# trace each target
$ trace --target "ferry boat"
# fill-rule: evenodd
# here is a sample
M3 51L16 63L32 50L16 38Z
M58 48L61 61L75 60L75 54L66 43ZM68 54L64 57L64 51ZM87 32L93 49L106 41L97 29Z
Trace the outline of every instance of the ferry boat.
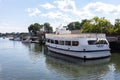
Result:
M56 34L46 34L46 44L48 48L49 51L54 52L57 54L59 54L72 57L76 58L87 59L97 59L109 57L111 55L109 45L109 43L106 38L106 35L101 33L97 34L95 33L89 34L85 33L73 34L72 35L70 31L67 31L67 34L66 32L65 34L66 31L62 30L60 31L62 32L58 31L57 30Z

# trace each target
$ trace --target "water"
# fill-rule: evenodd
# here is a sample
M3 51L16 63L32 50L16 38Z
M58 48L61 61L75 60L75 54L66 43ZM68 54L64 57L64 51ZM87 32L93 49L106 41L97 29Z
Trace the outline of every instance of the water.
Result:
M11 41L7 39L4 39L0 38L0 80L120 80L120 53L112 53L112 56L109 58L99 60L87 61L85 62L81 60L72 59L72 58L65 57L58 55L47 55L51 53L49 51L48 53L46 47L41 45L35 44L31 44L27 43L27 44L19 42L20 41ZM64 58L64 60L62 59L60 58Z

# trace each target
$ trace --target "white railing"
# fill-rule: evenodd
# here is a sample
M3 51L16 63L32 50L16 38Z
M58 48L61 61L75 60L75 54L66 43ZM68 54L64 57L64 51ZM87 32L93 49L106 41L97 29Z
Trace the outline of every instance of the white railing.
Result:
M58 37L58 38L60 37L65 38L63 37L74 38L106 38L106 35L104 34L97 34L93 33L91 34L85 33L81 33L83 34L46 34L46 38L52 38L56 37L54 38Z

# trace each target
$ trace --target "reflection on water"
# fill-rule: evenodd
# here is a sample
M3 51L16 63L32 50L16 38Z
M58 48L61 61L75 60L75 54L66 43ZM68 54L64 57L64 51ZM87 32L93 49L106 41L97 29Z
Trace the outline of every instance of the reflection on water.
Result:
M56 53L48 52L46 47L42 45L30 43L24 43L11 41L4 39L5 40L0 39L0 80L120 80L120 53L112 53L110 58L108 58L97 60L88 60L84 62L83 60L73 58L55 54Z
M111 63L115 63L115 64L120 71L120 52L118 53L112 53L111 59Z
M42 56L40 55L43 55L45 51L46 48L42 45L31 43L22 43L27 49L28 47L29 55L29 56L33 63L37 63L38 61Z
M88 79L93 80L119 80L120 78L118 75L120 75L120 63L119 65L120 59L120 54L113 53L111 57L97 60L90 60L84 61L82 60L69 57L60 55L58 54L56 54L52 52L48 52L47 55L46 59L46 63L49 69L52 70L57 71L55 72L60 73L65 75L69 78L71 79L84 80L90 80Z
M103 59L101 60L97 60L89 61L89 60L85 62L82 60L74 59L70 57L69 58L64 56L59 55L52 56L50 56L48 55L46 59L46 63L49 69L52 70L53 70L61 74L67 75L65 76L71 79L86 80L92 79L90 80L97 80L95 79L99 80L103 79L107 76L110 71L109 70L109 66L112 66L109 64L110 58ZM66 61L63 61L63 57L64 59ZM58 56L60 57L59 59ZM57 58L55 57L57 56ZM107 78L108 80L108 77Z
M27 47L28 47L29 51L36 52L40 52L41 54L43 50L42 49L43 46L38 44L30 43L21 43L24 45Z
M101 59L93 60L85 60L77 58L75 58L67 56L61 55L57 53L49 51L49 53L48 51L46 55L51 56L57 59L61 59L61 60L73 63L82 64L86 65L89 64L99 64L105 62L105 61L108 62L110 61L110 57L108 58ZM95 53L94 52L94 54L95 54Z

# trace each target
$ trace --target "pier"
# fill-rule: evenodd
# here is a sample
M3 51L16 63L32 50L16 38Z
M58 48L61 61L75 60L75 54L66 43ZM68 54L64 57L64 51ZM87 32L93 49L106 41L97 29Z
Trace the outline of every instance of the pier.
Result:
M117 50L117 51L120 50L120 34L106 34L108 42L109 42L110 46L110 47L112 51Z

